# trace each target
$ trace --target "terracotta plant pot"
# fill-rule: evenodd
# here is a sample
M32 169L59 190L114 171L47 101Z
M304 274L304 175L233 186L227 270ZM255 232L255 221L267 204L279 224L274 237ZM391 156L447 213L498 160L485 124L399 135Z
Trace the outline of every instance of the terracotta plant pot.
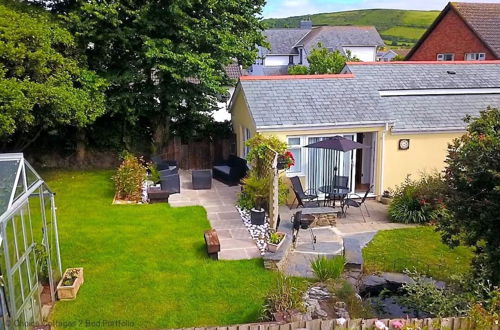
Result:
M80 286L84 283L83 268L68 268L64 273L61 280L57 286L57 290L58 298L61 300L71 300L75 299L79 290ZM79 270L77 277L71 286L66 286L62 284L62 282L64 278L69 271L75 269Z
M276 244L269 242L267 244L267 250L272 253L274 253L278 251L278 250L281 246L285 240L286 236L286 233L281 232L277 232L277 234L280 234L282 238L278 244Z

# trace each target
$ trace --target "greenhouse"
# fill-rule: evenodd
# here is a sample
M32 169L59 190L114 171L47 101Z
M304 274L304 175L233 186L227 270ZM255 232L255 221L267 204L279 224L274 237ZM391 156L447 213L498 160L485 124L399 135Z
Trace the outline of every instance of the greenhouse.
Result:
M0 272L2 277L0 294L1 306L1 313L0 329L19 329L28 328L33 325L41 324L42 318L46 315L47 307L41 308L45 305L51 305L55 300L56 286L61 277L61 262L58 237L54 194L20 153L14 154L0 154Z

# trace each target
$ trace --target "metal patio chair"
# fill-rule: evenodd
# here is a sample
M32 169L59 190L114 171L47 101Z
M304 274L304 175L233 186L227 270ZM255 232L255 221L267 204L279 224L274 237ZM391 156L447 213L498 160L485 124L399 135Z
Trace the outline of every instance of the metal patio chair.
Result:
M363 197L357 194L351 194L350 198L345 198L343 201L342 209L345 216L346 214L346 209L350 207L360 208L359 209L363 218L364 222L366 222L366 221L362 208L363 204L364 206L368 216L371 217L368 209L365 202L368 195L374 186L372 184L366 191ZM357 200L352 198L351 196L355 196L362 200L359 201Z
M314 191L311 189L304 191L299 177L295 176L290 178L295 196L292 206L297 200L298 206L305 207L319 207L318 195L310 193Z

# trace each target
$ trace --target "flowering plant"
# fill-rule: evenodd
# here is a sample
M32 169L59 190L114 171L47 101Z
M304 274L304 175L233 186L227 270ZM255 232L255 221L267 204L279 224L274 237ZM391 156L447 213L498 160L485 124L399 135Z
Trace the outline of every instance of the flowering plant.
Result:
M281 166L284 169L288 169L293 166L295 165L295 160L293 154L289 151L287 151L283 154L278 156L278 162Z

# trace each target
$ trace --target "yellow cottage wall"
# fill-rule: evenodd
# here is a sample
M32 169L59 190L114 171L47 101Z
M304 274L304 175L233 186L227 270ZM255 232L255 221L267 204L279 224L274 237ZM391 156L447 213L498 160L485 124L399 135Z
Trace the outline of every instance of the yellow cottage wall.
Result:
M236 92L235 98L233 101L233 105L231 111L231 118L232 122L233 130L236 136L236 144L237 156L242 157L244 153L244 129L247 128L250 130L251 136L255 135L256 131L255 123L249 111L245 100L244 93L241 89L239 92Z
M313 135L329 135L353 133L377 132L375 175L375 184L374 193L380 195L385 190L394 187L404 181L407 175L417 178L421 173L430 173L434 171L440 171L444 169L448 143L464 133L444 133L406 134L392 134L390 130L385 133L385 142L384 144L384 127L350 127L352 128L273 131L259 130L263 135L274 135L285 141L288 136ZM237 140L237 153L240 158L243 154L243 128L249 128L252 136L257 132L254 121L249 112L244 97L243 91L237 94L232 109L232 121ZM410 146L408 150L399 150L398 144L400 139L410 139ZM384 156L382 161L382 153Z
M401 183L409 173L413 178L417 178L423 173L429 174L435 171L440 171L444 170L448 144L454 139L459 137L464 133L428 133L426 134L415 134L409 135L387 134L385 144L384 179L384 185L385 189L392 188ZM410 139L410 146L408 150L399 150L399 139Z

